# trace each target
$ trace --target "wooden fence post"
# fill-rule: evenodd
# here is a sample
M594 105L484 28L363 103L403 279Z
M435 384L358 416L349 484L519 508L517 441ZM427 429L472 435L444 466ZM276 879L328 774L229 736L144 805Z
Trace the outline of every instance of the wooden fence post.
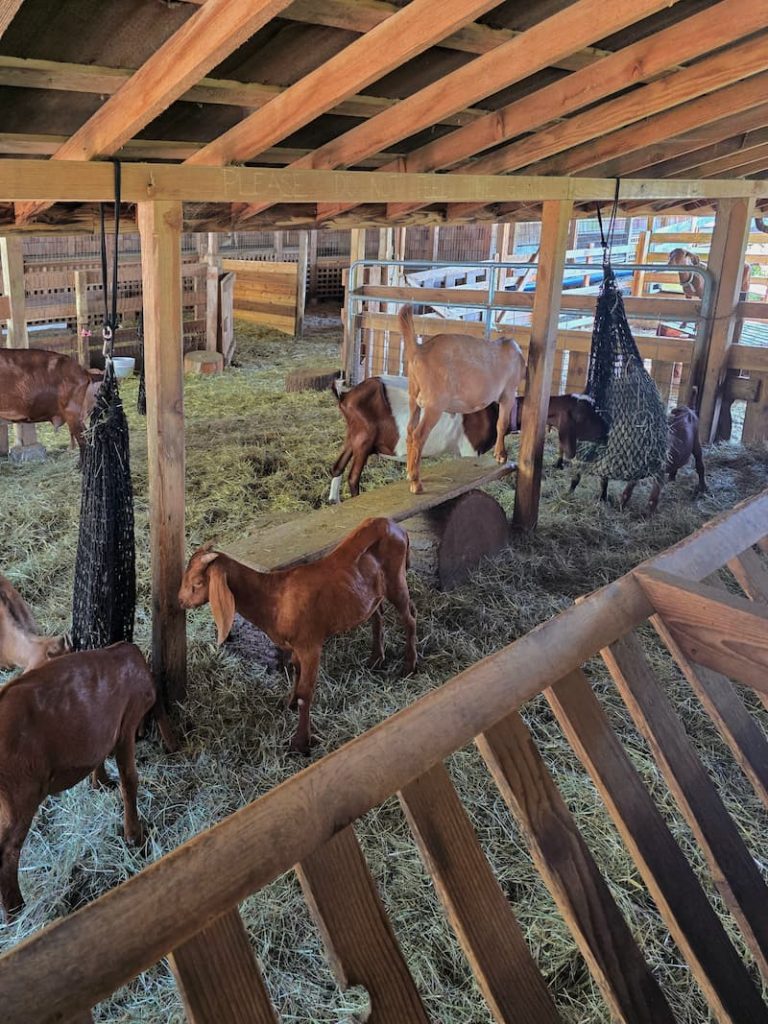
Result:
M7 325L6 347L21 348L29 348L29 342L26 323L26 313L23 248L23 240L22 235L0 236L0 261L2 265L3 292L10 299L10 314ZM25 457L24 449L31 449L35 446L35 457L40 458L44 457L44 448L37 446L36 428L34 424L16 424L16 433L18 446L15 450L21 458Z
M206 350L215 352L218 348L219 322L219 277L221 270L221 262L219 254L219 237L217 233L207 233L207 245L203 261L207 264L206 283Z
M309 231L300 231L299 236L297 287L296 322L296 336L303 337L307 287L307 274L309 254Z
M734 335L736 306L739 298L745 254L755 205L753 199L739 198L719 200L710 250L708 266L714 275L715 281L705 365L698 369L700 374L698 381L692 377L692 383L700 384L699 407L700 435L705 442L712 439L716 429L721 401L721 386L725 376L728 350Z
M183 403L183 348L181 248L182 207L180 202L159 201L138 203L138 225L141 238L147 409L148 457L152 578L152 664L157 683L166 701L183 700L186 690L186 652L185 615L177 600L184 564L185 461Z
M352 285L351 276L351 266L355 261L365 259L366 229L350 229L350 267L345 292L345 307L343 312L344 336L342 351L342 365L347 383L357 383L359 376L358 347L356 343L356 332L353 318L349 320L346 296ZM357 281L361 280L358 275Z
M87 369L90 365L90 334L91 330L89 318L87 285L88 281L88 270L75 270L74 274L77 334L77 356L79 364Z
M522 529L531 529L537 524L547 413L551 386L570 218L573 210L573 202L566 200L550 200L543 203L541 241L531 321L525 404L523 408L516 494L512 525Z
M309 268L309 280L308 295L311 305L316 305L318 302L318 258L317 253L318 231L311 231L309 234L309 252L308 256Z

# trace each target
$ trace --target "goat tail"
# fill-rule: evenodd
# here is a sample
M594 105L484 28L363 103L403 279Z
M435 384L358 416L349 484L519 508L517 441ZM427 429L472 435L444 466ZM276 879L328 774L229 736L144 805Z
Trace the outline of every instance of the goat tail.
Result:
M411 362L416 354L418 349L414 324L413 309L412 305L406 305L401 308L398 315L398 319L400 330L404 340L406 355L409 362Z

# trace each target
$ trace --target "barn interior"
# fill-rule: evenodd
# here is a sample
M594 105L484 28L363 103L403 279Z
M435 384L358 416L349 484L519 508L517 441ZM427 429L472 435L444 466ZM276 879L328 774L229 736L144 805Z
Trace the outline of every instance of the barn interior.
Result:
M731 594L732 630L750 633L745 660L764 667L765 536L768 345L740 345L741 324L765 325L766 304L741 293L744 255L768 205L767 4L750 0L535 1L235 0L7 0L0 8L0 238L9 343L24 330L14 318L13 255L23 237L97 234L100 204L115 201L113 157L121 162L121 231L140 235L147 421L133 414L136 381L126 382L139 530L139 638L169 699L184 698L185 749L170 757L151 739L140 754L142 813L151 824L149 846L137 853L121 843L115 795L70 790L42 812L26 853L27 912L0 932L0 993L10 1021L355 1020L428 1021L763 1020L768 939L749 907L764 907L764 880L744 867L744 852L765 863L765 691L756 670L697 660L664 635L659 571L687 578L690 601L715 601L705 584L714 572ZM306 770L285 756L284 679L255 662L246 633L217 653L207 611L186 618L176 599L187 553L213 535L233 547L245 533L314 513L323 501L342 430L331 394L281 392L290 369L340 363L354 380L364 326L343 315L343 334L320 332L292 341L236 323L239 365L212 379L183 378L183 233L200 233L215 264L215 235L246 230L352 231L350 262L364 258L371 233L483 223L513 227L541 221L536 290L525 299L528 376L514 487L502 480L485 487L518 528L509 548L449 593L415 574L411 586L420 616L422 670L407 680L367 669L367 636L343 637L328 644L317 711L321 743ZM727 380L753 402L749 443L708 448L710 493L691 500L689 477L669 490L655 520L568 498L568 481L544 466L547 403L555 370L569 236L575 220L609 213L618 187L618 216L713 216L707 298L689 304L693 324L678 400L697 405L704 443L716 440ZM0 469L0 511L10 528L0 550L54 629L66 627L78 513L78 475L64 442L43 427L48 462ZM638 627L649 664L691 743L639 713L631 693L636 649L597 657ZM501 720L518 749L540 751L542 822L498 781L524 769L502 743ZM582 665L606 716L585 724L554 684L565 678L584 699ZM679 323L683 299L632 297L629 309ZM358 282L370 301L413 301L414 295L381 276ZM608 785L610 763L593 755L609 747L621 768L626 803ZM704 914L706 943L674 897L675 886ZM403 475L396 466L370 470L369 496ZM658 841L658 861L639 839L643 824ZM717 514L723 522L691 541L683 540ZM500 935L514 950L507 959L495 955ZM389 648L399 650L398 626L390 620ZM538 642L528 632L556 615ZM446 816L427 822L430 801ZM571 870L556 862L569 849Z

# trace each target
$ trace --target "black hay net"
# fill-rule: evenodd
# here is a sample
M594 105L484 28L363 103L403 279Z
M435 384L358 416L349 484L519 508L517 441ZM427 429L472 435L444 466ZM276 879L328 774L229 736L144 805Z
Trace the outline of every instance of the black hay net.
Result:
M81 507L74 582L72 639L75 650L97 649L119 641L133 639L136 592L134 521L128 426L120 396L112 358L117 324L118 245L120 212L120 163L114 162L115 193L112 286L110 291L108 277L104 203L101 207L101 255L104 304L104 339L105 373L91 416L82 458Z
M611 265L605 262L604 277L597 301L586 393L594 400L596 408L609 426L606 440L582 443L577 447L576 460L579 471L627 481L639 480L649 477L660 478L665 467L668 431L665 408L655 383L645 369L628 323L621 293Z
M121 640L132 640L136 597L133 498L130 464L128 427L111 359L107 358L104 378L91 417L83 459L80 522L74 581L72 638L75 651L100 648Z

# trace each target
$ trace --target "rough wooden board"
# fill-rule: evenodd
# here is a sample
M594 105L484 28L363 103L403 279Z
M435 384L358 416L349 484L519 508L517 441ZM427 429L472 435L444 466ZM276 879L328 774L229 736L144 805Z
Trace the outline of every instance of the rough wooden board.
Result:
M431 468L423 474L424 494L412 495L406 480L396 482L347 500L340 505L325 507L299 519L254 533L242 542L221 547L224 553L260 571L286 567L307 562L327 551L368 516L387 516L397 521L416 515L474 488L487 484L508 474L516 467L510 463L500 467L489 456L453 460Z

